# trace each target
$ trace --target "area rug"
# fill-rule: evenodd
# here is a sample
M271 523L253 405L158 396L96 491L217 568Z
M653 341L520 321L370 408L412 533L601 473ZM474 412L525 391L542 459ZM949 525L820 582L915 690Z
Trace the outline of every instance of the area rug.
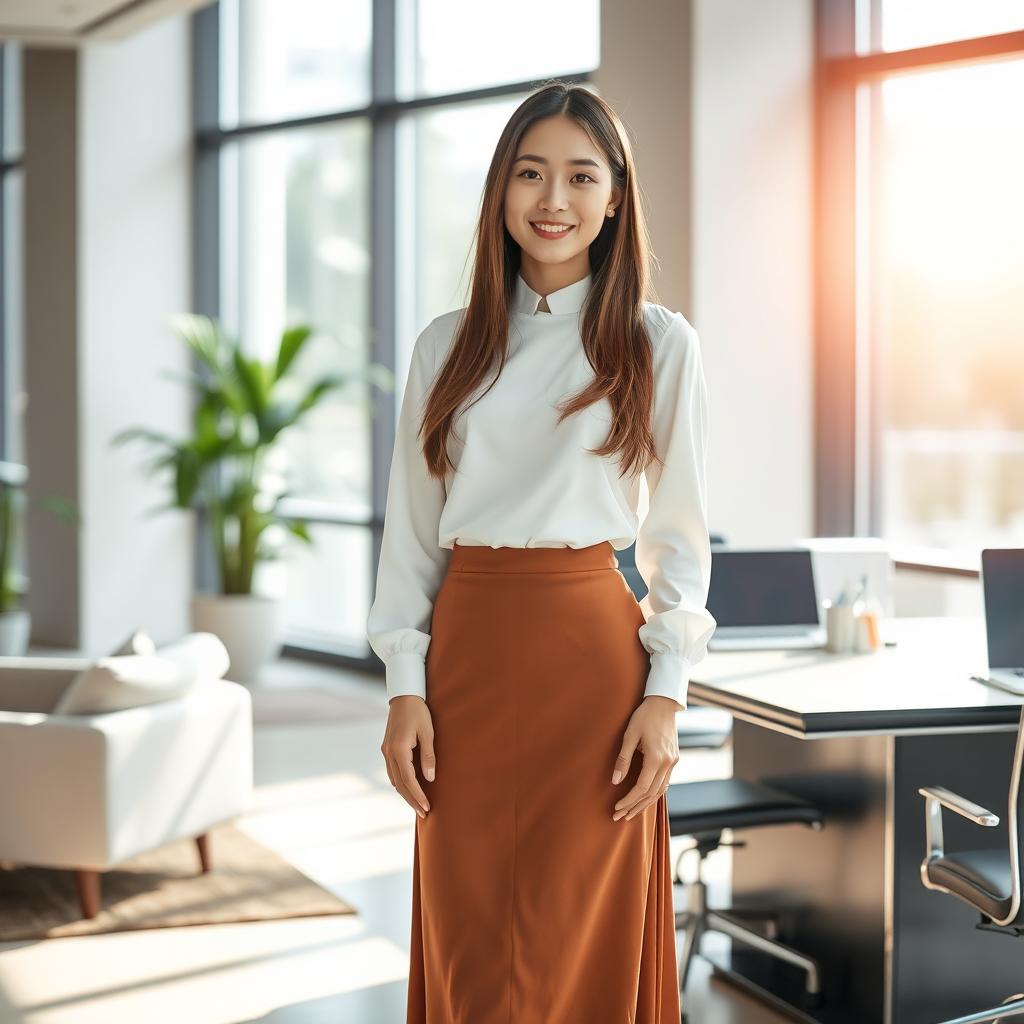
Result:
M231 824L218 826L207 833L212 871L202 874L196 841L186 838L125 862L101 875L101 910L94 919L83 918L72 871L0 863L0 942L101 934L111 932L357 913L355 908L333 895L271 850Z

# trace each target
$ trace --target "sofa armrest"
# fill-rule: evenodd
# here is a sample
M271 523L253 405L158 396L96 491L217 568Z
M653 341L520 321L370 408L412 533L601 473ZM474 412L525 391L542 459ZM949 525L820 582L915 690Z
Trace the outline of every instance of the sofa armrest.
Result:
M22 657L0 656L0 710L9 711L46 713L51 710L77 675L95 663L93 659L81 659L62 657Z
M82 716L0 713L0 858L41 865L105 870L129 857L183 836L195 835L246 810L253 784L251 695L245 687L227 680L206 680L181 698L123 710Z

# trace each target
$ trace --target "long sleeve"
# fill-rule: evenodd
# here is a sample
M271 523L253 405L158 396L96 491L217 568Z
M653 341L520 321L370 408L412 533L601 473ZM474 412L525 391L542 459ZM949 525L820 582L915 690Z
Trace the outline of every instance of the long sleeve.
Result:
M439 545L438 526L445 499L445 483L429 475L418 435L425 398L435 371L435 342L431 323L419 336L414 346L397 427L396 440L391 464L375 596L367 617L367 638L372 648L385 664L387 700L400 695L416 695L426 700L425 662L430 640L429 630L434 600L445 575L452 551Z
M706 460L708 435L707 390L698 333L680 313L675 313L655 350L655 400L652 425L657 451L665 465L653 459L645 470L650 500L649 511L638 532L635 551L636 566L649 591L640 603L646 622L638 631L642 645L651 655L651 666L644 695L669 696L685 709L691 667L706 655L707 643L718 624L706 607L711 571L711 555L707 516Z

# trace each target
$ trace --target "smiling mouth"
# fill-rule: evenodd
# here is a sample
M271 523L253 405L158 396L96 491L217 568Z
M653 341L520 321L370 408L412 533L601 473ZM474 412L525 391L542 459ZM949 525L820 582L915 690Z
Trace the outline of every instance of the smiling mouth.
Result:
M531 226L537 235L542 237L553 238L561 238L568 234L575 226L570 224L559 224L556 222L530 222Z

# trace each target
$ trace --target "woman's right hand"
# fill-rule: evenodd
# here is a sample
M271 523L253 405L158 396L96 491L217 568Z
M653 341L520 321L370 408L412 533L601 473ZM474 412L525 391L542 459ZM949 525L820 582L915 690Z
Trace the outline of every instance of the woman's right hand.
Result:
M429 810L429 804L416 776L413 761L413 749L419 744L421 766L426 781L433 781L435 768L432 718L427 704L421 697L414 695L399 695L391 699L385 735L380 749L385 759L390 782L422 819Z

